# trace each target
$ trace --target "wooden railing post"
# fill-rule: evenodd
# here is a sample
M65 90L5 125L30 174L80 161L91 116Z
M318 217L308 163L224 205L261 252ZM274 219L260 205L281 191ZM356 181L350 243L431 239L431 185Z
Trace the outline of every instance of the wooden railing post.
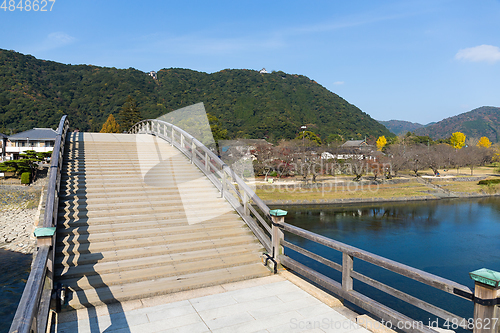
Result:
M250 213L248 205L249 205L249 197L246 191L243 190L243 201L244 213L245 215L249 215Z
M469 273L470 277L475 281L474 300L474 314L473 329L473 333L495 333L499 332L499 319L500 311L497 302L500 303L500 272L497 272L484 268Z
M227 175L225 170L224 169L225 164L224 166L223 164L222 169L222 176L221 183L222 181L221 192L221 198L225 198L224 197L227 190Z
M196 152L196 146L194 140L194 136L191 140L191 164L193 164Z
M182 149L186 148L184 146L184 136L181 132L180 137L180 143L181 149Z
M174 128L172 124L171 129L171 144L173 147L174 143Z
M283 231L278 226L283 224L285 220L285 216L287 215L287 211L279 209L274 210L270 210L270 214L272 219L272 247L273 251L272 255L274 260L279 264L278 256L284 254L283 248L281 244L282 240L284 239L284 235Z
M209 172L207 171L209 171L209 159L208 152L205 152L205 171Z
M342 289L346 291L351 291L353 288L353 277L352 279L351 273L353 270L353 258L352 256L345 253L342 253Z

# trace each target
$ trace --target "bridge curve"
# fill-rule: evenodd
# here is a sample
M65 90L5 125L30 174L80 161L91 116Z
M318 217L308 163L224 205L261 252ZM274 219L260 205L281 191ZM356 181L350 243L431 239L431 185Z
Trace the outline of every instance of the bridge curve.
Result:
M55 268L56 281L68 287L71 293L68 306L74 309L153 296L269 275L270 271L263 266L260 258L263 248L220 192L188 158L159 135L138 132L133 134L69 133L61 176Z
M134 125L128 133L114 134L69 132L68 116L63 116L59 125L50 168L43 226L34 231L37 238L37 251L28 280L11 327L11 332L45 332L48 323L49 311L55 291L57 309L66 298L66 309L76 309L198 288L270 275L270 270L262 264L261 253L270 250L270 227L264 216L269 215L269 208L209 149L189 134L174 125L158 120L146 120ZM250 206L252 197L257 204L257 209Z

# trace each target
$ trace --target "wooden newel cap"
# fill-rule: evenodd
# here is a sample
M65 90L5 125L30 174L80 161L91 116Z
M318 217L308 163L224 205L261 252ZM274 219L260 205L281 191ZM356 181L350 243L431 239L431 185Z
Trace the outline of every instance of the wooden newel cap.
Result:
M56 227L48 227L44 228L36 228L34 232L35 237L39 238L40 237L50 237L54 235L56 231Z
M274 210L270 210L270 215L273 216L279 217L281 216L285 216L287 215L287 211L285 211L280 209L276 209Z
M475 281L478 282L494 287L498 287L500 282L500 272L497 272L489 269L483 268L469 273L470 277Z

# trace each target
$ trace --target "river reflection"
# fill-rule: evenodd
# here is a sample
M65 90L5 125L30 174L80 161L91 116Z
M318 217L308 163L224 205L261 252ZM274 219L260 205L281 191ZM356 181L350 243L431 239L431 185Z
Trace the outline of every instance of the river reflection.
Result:
M500 198L460 199L399 203L363 204L346 206L330 205L304 206L288 206L272 207L287 210L286 222L339 241L423 270L468 286L473 290L473 282L467 273L483 267L500 271ZM464 317L472 317L472 303L454 297L407 279L359 260L355 260L355 270L405 291ZM355 289L369 294L376 299L422 321L432 318L407 305L355 281ZM304 239L287 234L285 238L292 242L340 263L340 253ZM340 274L287 249L287 254L338 280L340 279Z

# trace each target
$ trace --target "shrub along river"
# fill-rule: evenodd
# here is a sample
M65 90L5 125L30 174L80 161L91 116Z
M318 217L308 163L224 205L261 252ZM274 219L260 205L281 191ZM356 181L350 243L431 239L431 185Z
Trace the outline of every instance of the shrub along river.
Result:
M481 268L485 268L500 271L500 198L491 197L480 199L456 199L419 202L370 204L343 207L328 205L290 207L286 206L277 207L288 211L285 221L290 224L399 262L451 280L467 286L474 291L474 284L468 273ZM473 303L401 276L358 259L354 259L354 270L387 284L465 318L473 318ZM358 281L354 280L354 289L425 324L435 324L436 317ZM332 249L290 234L285 234L285 239L341 264L341 253ZM341 282L340 273L286 248L285 254ZM438 319L439 327L447 323L442 319Z
M438 200L421 202L372 204L340 207L331 205L319 206L283 206L277 207L288 211L286 222L339 241L468 286L473 290L474 283L469 277L468 273L477 269L486 268L500 271L500 198L483 198L485 199ZM359 260L354 259L354 270L376 279L463 317L468 318L472 317L473 303L469 302ZM11 322L29 272L31 256L8 252L0 250L0 265L3 269L0 275L0 333L7 332ZM354 280L354 288L378 301L427 324L436 318L414 307ZM337 262L341 264L341 253L315 243L287 234L286 239L305 248ZM285 250L288 255L340 281L340 273L289 250ZM444 325L444 320L439 319L440 326Z

